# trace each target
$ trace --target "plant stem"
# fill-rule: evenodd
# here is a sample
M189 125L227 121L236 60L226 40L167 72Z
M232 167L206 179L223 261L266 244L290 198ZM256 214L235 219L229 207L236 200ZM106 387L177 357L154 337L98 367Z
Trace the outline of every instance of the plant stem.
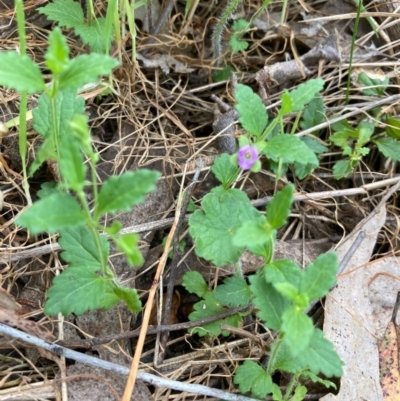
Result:
M347 80L346 95L346 100L345 98L346 105L348 104L349 100L350 87L351 79L352 67L354 51L355 47L355 43L357 35L359 22L360 18L360 14L362 9L362 0L358 0L357 11L357 13L354 27L351 45L350 56L348 74Z
M109 48L110 44L108 40L108 38L110 38L112 26L113 25L114 17L117 13L118 16L117 10L118 6L118 0L109 0L108 2L106 14L105 29L106 46L105 47L105 54L109 54ZM120 26L119 25L114 27L115 33L116 33L117 29L119 33ZM117 40L117 44L119 45L118 38L120 39L120 35L115 34L115 36Z
M285 22L285 18L287 9L288 0L283 0L283 6L281 14L281 19L280 23L283 24Z
M23 186L28 205L32 204L31 196L30 196L28 179L27 172L27 163L26 159L27 155L27 123L26 119L27 107L27 92L24 90L21 94L20 105L19 128L19 152L21 157L23 174ZM26 40L25 19L23 5L22 0L15 0L16 8L20 51L21 55L26 55Z
M273 347L271 347L271 352L270 357L268 361L267 369L266 370L269 375L272 375L275 370L275 364L276 366L275 360L276 356L283 341L283 334L279 334L278 338L275 340L275 344L277 344Z
M282 119L282 116L279 115L272 120L272 121L267 127L263 133L260 137L259 141L265 140L275 127Z
M133 6L134 0L132 0L132 5L129 0L124 0L125 8L128 21L129 30L131 35L132 45L132 62L136 62L136 35L137 37L136 27L134 19L134 15L135 11Z
M297 127L299 123L299 121L302 115L302 111L299 111L296 116L296 118L293 124L293 126L290 134L293 135L295 134Z
M220 64L219 63L219 58L221 54L221 41L223 32L227 22L230 17L235 10L242 1L243 0L230 0L227 6L223 12L217 24L213 33L212 39L213 47L213 56L216 60L216 65Z

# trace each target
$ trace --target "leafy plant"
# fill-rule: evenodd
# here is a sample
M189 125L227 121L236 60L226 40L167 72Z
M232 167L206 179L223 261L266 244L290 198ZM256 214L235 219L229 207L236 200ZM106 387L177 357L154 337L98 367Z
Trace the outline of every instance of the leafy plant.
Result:
M386 157L394 161L400 161L400 129L400 121L388 115L380 115L380 110L374 110L375 116L375 120L367 119L360 121L356 127L352 127L347 120L343 120L331 125L334 132L329 138L331 143L342 149L342 155L348 158L336 162L333 168L333 174L336 179L340 179L345 177L352 173L359 164L364 156L368 155L373 145ZM363 72L357 74L357 85L362 88L363 95L374 96L381 96L384 92L389 82L388 78L370 75ZM379 126L380 120L386 123L383 130Z
M247 132L238 139L240 148L250 145L257 147L259 153L264 155L268 159L271 169L280 177L288 168L289 164L293 164L295 174L301 180L311 173L314 168L318 167L318 155L327 150L319 145L318 141L312 138L299 138L293 135L284 133L283 122L284 115L294 112L299 112L299 117L304 109L303 126L310 123L311 107L318 107L321 101L316 102L316 97L323 87L324 83L323 79L316 79L300 85L297 89L290 92L285 91L281 98L281 107L276 117L270 121L260 97L252 91L249 87L238 84L235 96L237 103L235 107L240 115L239 121ZM261 163L257 163L251 171L256 172L261 168ZM237 164L236 158L231 162ZM275 129L279 127L280 133ZM294 125L292 132L296 129Z
M248 27L248 23L246 20L242 19L237 19L239 20L235 20L232 26L232 30L233 32L230 38L229 43L230 46L233 52L236 53L241 52L247 49L249 45L248 42L242 39L241 38L243 34Z
M278 332L276 339L271 346L271 351L267 365L263 367L253 361L247 361L236 370L235 381L242 392L251 391L253 396L262 399L271 392L274 400L302 400L306 390L299 382L301 378L306 377L334 387L332 382L316 377L321 373L327 377L342 375L342 364L331 343L324 338L322 332L314 327L311 319L305 312L311 302L324 296L335 283L338 266L337 255L333 252L321 255L303 271L296 263L288 259L273 261L274 247L277 230L286 224L293 199L294 186L288 185L275 195L267 206L265 215L260 214L250 203L246 195L237 189L226 189L222 186L214 189L202 200L202 210L197 210L189 220L190 232L195 242L197 254L219 266L236 262L238 274L228 278L213 291L209 290L207 284L198 272L189 272L184 275L183 284L189 292L196 294L203 299L195 304L193 313L189 317L192 321L222 313L225 308L252 305L256 308L258 316L268 328ZM265 258L265 265L257 273L245 278L240 273L239 259L245 248ZM221 324L238 327L242 321L240 313L234 316L195 328L190 332L205 336L228 335L228 331L221 331ZM279 388L272 380L272 375L278 369L294 374L284 396Z
M318 155L328 150L314 137L299 138L293 135L298 122L304 130L319 123L324 117L324 109L322 101L318 96L324 84L323 79L309 80L291 92L284 91L281 98L281 107L274 119L270 120L260 97L247 86L238 85L235 93L236 109L240 114L239 121L246 132L239 138L239 151L234 155L223 154L215 160L212 171L221 184L203 198L200 209L196 210L189 219L190 233L194 241L196 254L220 267L232 263L236 268L236 275L226 279L212 291L198 272L189 272L184 275L183 284L188 291L194 293L201 298L188 318L195 320L219 314L227 308L251 305L257 310L257 315L269 329L277 332L266 367L252 361L247 361L236 370L235 381L242 392L251 391L253 396L263 399L270 393L274 400L302 400L307 389L299 382L304 378L319 381L327 386L335 386L332 382L318 378L318 373L328 377L342 375L342 364L331 343L324 338L322 332L314 327L311 318L305 313L311 302L326 295L335 282L338 265L337 256L333 252L321 255L304 270L290 259L274 261L274 250L277 231L287 223L293 199L294 185L287 185L268 202L264 215L252 206L244 191L231 187L242 170L250 170L256 174L261 168L261 158L265 156L277 175L283 174L291 163L296 175L303 178L318 166ZM197 327L191 331L201 336L228 335L228 330L221 330L221 325L237 327L242 323L242 315L238 313L230 318ZM245 278L241 271L240 258L245 249L264 258L265 265L253 275ZM276 370L283 370L293 375L284 395L271 378ZM298 117L291 134L283 133L283 115L297 111Z
M219 58L221 54L221 41L223 33L228 21L236 9L243 0L229 0L226 5L222 13L214 30L212 38L213 48L213 54L217 64L217 66L220 62ZM230 46L234 52L246 50L248 43L240 39L241 37L246 30L251 26L253 21L264 11L272 0L263 0L263 2L259 9L248 23L244 20L239 20L234 22L233 27L234 34L232 36L230 40ZM284 1L284 8L286 6L287 1Z
M80 37L82 42L90 46L92 52L105 53L109 47L112 38L110 30L106 36L106 18L89 18L87 22L85 22L85 14L80 3L72 0L55 0L54 2L50 3L43 7L38 8L39 13L44 14L51 20L56 21L60 27L64 27L68 29L74 29L76 35Z
M107 263L109 248L104 232L114 241L118 249L124 253L130 265L142 264L142 257L138 248L138 236L134 234L119 234L122 227L116 220L111 227L103 227L101 220L105 214L128 210L134 205L143 201L146 194L154 189L160 173L148 170L143 170L110 177L99 190L96 178L95 167L99 157L93 150L82 98L77 97L77 90L85 84L98 81L101 75L110 73L119 63L107 55L94 54L82 55L69 60L69 49L60 29L56 28L49 36L49 46L45 55L45 65L51 72L51 82L46 86L39 67L27 56L12 52L0 53L0 84L16 90L31 93L41 92L38 102L38 107L33 113L34 127L43 139L35 160L30 169L31 174L46 160L52 159L58 163L61 180L57 187L46 185L40 192L41 199L19 215L16 221L18 225L28 228L33 235L45 232L52 234L60 232L59 243L63 250L62 256L70 266L54 279L54 284L47 294L48 299L44 309L47 314L61 313L67 315L73 312L80 314L90 309L110 308L120 300L124 300L132 311L139 311L141 303L136 290L122 287ZM91 197L94 203L89 205L87 185L92 186ZM91 182L86 180L88 169ZM87 159L89 168L85 164L84 155Z

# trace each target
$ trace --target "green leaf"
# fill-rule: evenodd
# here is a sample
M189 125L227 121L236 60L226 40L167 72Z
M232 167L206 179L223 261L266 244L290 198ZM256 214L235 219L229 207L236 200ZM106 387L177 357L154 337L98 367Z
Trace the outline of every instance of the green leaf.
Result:
M48 181L41 184L41 189L37 192L37 196L41 199L42 199L52 194L61 192L56 182L52 181Z
M234 245L233 238L239 227L246 221L258 219L260 214L255 208L251 206L249 199L245 193L237 189L225 189L221 187L217 187L204 197L202 204L203 210L196 210L189 219L190 233L195 242L197 255L211 261L217 266L223 266L229 263L236 263L243 252L243 247L238 247Z
M45 305L44 312L49 315L60 313L67 317L70 313L74 313L80 315L89 310L102 309L108 310L116 304L119 299L115 292L111 281L100 276L94 272L82 267L69 267L53 279L53 286L48 290L47 295L48 300Z
M358 83L364 84L364 87L369 87L362 90L363 94L367 96L381 96L386 89L389 83L389 78L384 75L379 75L373 72L370 73L362 72L358 75Z
M326 146L322 145L319 141L309 136L304 136L300 138L304 144L308 146L312 152L314 152L317 156L323 153L327 153L329 149ZM295 175L301 180L305 178L311 174L314 166L308 164L304 165L296 162L294 164L295 171Z
M233 307L246 306L248 305L252 296L252 292L246 282L246 280L241 277L237 276L233 276L225 279L223 284L217 287L214 293L214 298L224 306L229 306Z
M52 107L52 101L47 94L43 93L39 98L37 108L33 110L33 126L36 131L45 138L52 137L56 135L60 138L64 135L68 134L70 130L69 123L75 114L83 114L85 109L84 103L84 99L76 96L76 91L66 90L63 91L59 91L55 100L55 108Z
M322 331L318 329L314 329L309 346L304 351L299 353L296 357L298 363L312 371L313 373L317 374L321 373L328 377L334 376L338 377L342 376L343 372L342 368L343 364L338 355L335 351L331 342L325 339Z
M248 22L244 19L239 19L234 21L232 25L232 29L234 33L230 36L229 44L233 52L237 53L238 52L243 51L247 49L249 45L246 41L241 39L241 38L245 32L245 31L248 26Z
M271 201L267 204L266 211L266 215L267 221L273 229L278 229L284 226L287 222L287 218L289 217L293 200L294 186L291 184L286 186L280 191L275 194Z
M286 309L290 306L290 301L284 297L276 290L272 284L266 282L264 276L258 273L249 277L251 291L254 294L253 303L258 310L257 316L264 321L269 328L273 330L280 330L282 322L282 315Z
M302 276L300 286L300 292L306 294L310 300L310 301L321 298L326 295L336 282L336 276L339 266L336 252L327 252L329 253L322 254L317 257L313 263L308 264Z
M300 295L297 287L288 282L279 282L272 285L279 291L280 295L281 294L288 299L293 302L294 302L299 298L301 294Z
M296 360L293 356L286 342L284 341L275 340L271 345L271 351L270 355L273 355L274 359L269 361L269 367L270 371L274 371L279 370L291 373L296 373L302 370L302 367Z
M139 234L125 234L115 239L116 246L119 250L123 252L128 262L132 266L139 266L143 264L144 260L142 255L138 247L138 243L140 239Z
M114 220L111 225L111 226L105 228L105 231L108 235L113 236L117 235L121 230L123 227L121 222L117 220Z
M110 31L110 35L107 39L105 24L106 20L103 18L100 18L93 20L91 25L83 24L76 26L75 33L80 36L83 42L88 45L93 53L104 53L106 49L110 46L112 39L112 31Z
M257 251L261 245L273 246L275 239L275 233L266 221L266 218L263 216L261 214L257 220L251 220L244 223L238 228L232 240L234 245L238 247L245 247L254 253L259 254Z
M54 285L48 292L48 301L45 308L48 314L62 313L66 315L72 312L79 314L91 309L110 308L120 299L126 302L129 308L134 312L139 312L141 308L141 302L136 290L121 287L109 278L102 277L97 272L102 271L107 261L109 253L109 245L105 236L100 236L98 241L93 231L82 225L61 229L59 243L63 250L61 256L69 265L68 269L54 280ZM100 243L101 254L99 254L98 245Z
M345 177L351 173L353 172L353 168L351 164L350 160L341 160L337 162L336 162L333 168L333 175L336 180L338 180Z
M202 298L204 298L205 294L209 292L210 292L208 285L205 281L203 277L199 272L195 271L189 271L184 274L182 284L188 292L193 293Z
M27 55L21 55L14 51L2 51L0 54L0 84L8 88L13 89L19 92L25 91L28 93L32 93L39 92L45 89L45 85L39 66L32 61Z
M240 84L238 84L236 89L235 98L237 102L235 109L239 112L240 116L239 120L243 127L249 134L257 137L261 136L268 122L268 118L265 107L260 97L252 91L250 87Z
M298 384L295 389L294 395L287 401L302 401L307 393L307 389L305 386Z
M231 160L231 156L226 153L224 153L217 157L214 161L213 166L212 164L211 170L216 177L222 184L224 186L229 185L232 181L238 174L240 170L237 166L232 165Z
M63 228L83 223L86 219L86 215L76 200L71 195L64 193L56 193L38 201L31 206L17 218L16 224L28 228L32 234L38 234L42 232L47 232L51 234L55 233Z
M314 168L318 166L318 159L308 146L301 141L298 137L286 134L281 134L270 139L267 143L263 151L266 156L275 159L283 158L288 163L292 163L297 162L304 165L307 164L312 165Z
M60 158L59 159L59 165L61 176L67 183L68 187L78 193L83 190L85 183L85 179L87 170L79 144L77 141L73 141L65 135L62 137L59 149Z
M386 119L387 126L386 127L386 133L391 137L395 139L400 139L400 120L394 118L390 116L387 116Z
M284 401L281 389L280 388L277 384L273 383L272 386L272 396L274 401Z
M100 76L110 74L113 68L115 68L119 64L117 60L107 55L104 55L93 53L89 55L81 55L71 60L68 65L60 75L59 78L59 85L60 89L64 89L77 90L84 85L88 83L94 83L98 81Z
M316 79L311 79L305 83L301 84L295 89L289 92L290 96L292 100L292 111L298 111L303 109L305 105L313 100L316 96L324 87L324 80L320 78Z
M345 131L352 131L353 129L350 125L348 121L345 119L344 119L337 122L331 124L331 126L332 130L336 132ZM338 115L334 115L333 118L339 117Z
M311 318L304 314L302 310L294 306L286 309L282 315L282 325L281 329L284 334L284 339L294 358L295 357L309 346L314 329Z
M229 65L228 65L223 68L223 69L216 72L212 75L212 78L213 82L219 82L229 80L232 72L235 72L235 68L233 66Z
M84 23L84 16L82 8L79 2L76 2L72 0L54 0L53 2L46 5L46 6L38 8L39 13L44 14L48 17L49 20L57 21L60 27L64 27L69 29L74 28L79 25Z
M84 113L84 99L77 97L76 91L65 90L63 91L58 91L55 99L51 99L45 92L40 96L38 102L38 107L33 110L33 126L36 131L45 138L37 152L36 157L31 166L29 171L31 176L40 167L43 162L49 159L59 160L59 156L56 150L55 143L59 143L62 137L67 134L70 139L70 135L71 130L69 124L74 115Z
M141 311L142 305L139 295L136 289L132 289L124 287L118 286L114 288L113 289L113 290L117 297L125 302L129 308L132 312L137 313Z
M76 226L64 228L60 230L60 237L58 242L63 251L61 255L64 261L68 263L70 267L79 267L90 270L93 272L100 271L104 263L107 261L109 253L109 243L104 235L99 236L100 239L101 255L97 247L97 240L94 235L93 231L84 225L74 225Z
M144 201L146 195L155 189L155 186L160 174L155 171L144 169L133 172L129 171L119 176L112 176L105 181L99 193L98 202L96 206L94 215L96 219L107 213L112 213L120 211L129 211L132 206Z
M281 104L282 102L281 108L279 112L279 115L283 116L292 112L293 105L292 100L288 92L284 91L282 94L281 99Z
M312 128L317 125L321 123L325 120L325 110L323 100L321 97L313 98L305 108L302 117L302 119L299 124L302 129L305 130Z
M221 320L216 321L221 325L225 325L237 328L241 327L243 323L243 319L240 313L238 313ZM225 337L229 336L231 334L230 331L226 330L221 330L221 334Z
M400 161L400 143L394 139L389 137L388 138L384 138L377 140L373 141L377 146L380 152L385 156L395 161Z
M89 157L94 164L98 163L99 158L98 154L93 151L92 144L91 134L88 125L88 116L81 114L75 114L69 124L70 129L71 127L71 133L74 139L76 139L81 147L83 152Z
M251 166L250 171L253 173L257 173L261 171L262 165L262 164L260 160L256 160L252 167Z
M301 377L304 378L312 380L315 383L320 383L324 385L324 386L328 388L331 387L335 389L337 388L336 384L329 380L325 380L319 377L313 373L309 371L304 371L306 372L302 372Z
M357 128L358 134L357 147L361 147L362 146L369 142L370 142L371 137L374 132L375 128L375 124L371 121L363 120L358 124Z
M265 399L266 395L272 392L272 379L270 375L259 365L253 361L247 360L240 366L239 366L235 373L234 382L235 384L239 385L239 389L241 393L245 393L251 390L253 396L261 399Z
M302 180L310 175L314 169L315 168L311 165L307 164L305 165L295 162L293 165L296 177L300 180Z
M280 259L282 260L277 260L265 266L263 269L266 281L272 284L287 282L298 288L300 283L302 272L299 266L291 260L287 259Z
M304 136L300 138L314 153L318 155L323 153L328 152L329 149L317 140L309 136Z
M49 37L49 46L45 55L46 65L53 74L58 74L62 72L66 67L69 61L69 49L65 37L61 33L61 31L57 26L51 33Z
M32 163L29 168L29 174L31 178L36 171L45 161L50 159L57 160L59 157L56 152L55 145L53 138L46 138L37 150L36 153L36 157Z
M220 314L226 311L215 299L210 291L204 294L204 300L196 303L194 306L194 311L189 316L191 321L199 320ZM211 323L203 324L201 327L197 327L188 331L192 334L197 334L200 336L210 335L208 336L217 336L221 334L224 336L229 336L229 331L221 331L221 324L223 324L235 327L239 327L242 321L240 314L236 314L225 319L220 319Z

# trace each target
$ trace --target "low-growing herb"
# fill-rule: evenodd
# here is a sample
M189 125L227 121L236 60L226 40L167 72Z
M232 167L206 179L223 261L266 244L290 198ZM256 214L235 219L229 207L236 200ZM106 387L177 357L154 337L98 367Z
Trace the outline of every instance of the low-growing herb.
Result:
M93 54L79 56L70 60L68 46L58 27L49 35L49 46L45 55L45 65L51 72L51 82L46 86L39 67L27 56L12 51L0 53L0 84L13 89L30 93L40 93L37 107L33 113L33 126L42 138L42 143L37 151L37 157L30 167L31 175L46 160L56 161L59 167L60 183L53 186L46 184L39 193L41 198L18 216L16 223L29 229L31 234L47 233L52 234L58 233L63 258L70 266L53 280L53 285L47 293L47 299L44 310L48 314L61 313L65 315L72 313L81 314L88 310L101 308L109 309L120 300L124 301L132 311L138 312L142 305L136 290L121 286L108 264L109 245L105 235L110 237L132 266L141 264L143 259L138 248L138 236L134 234L119 234L122 226L117 220L109 227L104 227L100 220L105 214L129 210L132 206L142 202L147 194L154 189L159 173L154 171L142 170L111 177L98 189L95 168L100 157L93 150L82 98L77 96L78 89L85 84L98 81L101 75L109 75L119 62L107 55ZM89 203L88 193L94 202Z
M318 378L317 374L322 374L326 377L342 376L342 364L331 343L323 337L323 333L314 327L311 319L305 312L312 301L325 296L335 283L338 266L337 255L333 252L321 255L303 271L296 263L287 259L274 261L273 256L277 230L286 224L293 199L294 186L288 185L275 195L267 206L265 215L260 214L250 203L247 197L242 191L217 187L203 199L202 210L197 210L189 220L190 232L195 242L197 254L219 266L231 263L237 264L238 275L228 278L212 292L199 272L189 272L184 275L183 284L188 291L203 299L194 305L194 311L188 318L195 320L219 314L229 307L253 305L257 311L257 315L268 328L277 332L276 339L272 344L268 362L265 367L253 361L247 361L237 369L234 380L242 392L251 391L253 397L264 399L266 395L272 394L274 400L302 400L306 392L305 387L298 382L302 378L308 378L335 387L331 381ZM213 336L230 334L227 330L221 331L221 324L237 327L242 323L242 314L238 313L233 316L191 330L192 333ZM241 275L239 259L245 249L264 257L265 265L255 273L246 278ZM272 376L278 370L292 374L292 379L284 396L277 384L273 383ZM225 215L220 215L225 208ZM227 213L232 217L227 219Z
M85 22L85 13L80 3L72 0L55 0L54 2L50 3L43 7L38 8L39 13L44 14L51 20L56 21L60 27L64 27L68 29L74 29L75 34L78 35L85 44L89 45L92 52L105 53L109 47L112 39L111 30L106 30L106 18L86 18ZM105 35L107 31L109 35Z
M339 121L331 126L334 133L329 137L330 142L334 145L342 149L342 154L346 158L335 163L333 170L333 174L336 179L340 179L345 177L352 173L366 155L368 155L374 146L386 157L394 161L400 161L400 137L399 133L400 121L386 114L382 114L381 109L374 109L374 119L367 119L361 120L355 128L346 120ZM384 75L361 72L354 73L357 86L361 89L363 94L367 96L381 96L385 91L389 81Z

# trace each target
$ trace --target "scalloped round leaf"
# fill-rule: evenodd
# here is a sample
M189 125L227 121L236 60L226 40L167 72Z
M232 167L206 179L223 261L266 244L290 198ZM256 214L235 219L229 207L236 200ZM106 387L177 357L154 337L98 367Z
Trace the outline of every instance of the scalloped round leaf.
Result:
M197 255L207 260L211 261L217 266L223 266L228 264L237 262L242 253L244 248L233 244L233 238L237 230L244 222L254 220L259 218L259 213L251 204L249 199L245 193L237 189L225 189L221 187L217 187L204 197L202 204L202 210L196 210L191 217L189 221L190 233L195 242Z

